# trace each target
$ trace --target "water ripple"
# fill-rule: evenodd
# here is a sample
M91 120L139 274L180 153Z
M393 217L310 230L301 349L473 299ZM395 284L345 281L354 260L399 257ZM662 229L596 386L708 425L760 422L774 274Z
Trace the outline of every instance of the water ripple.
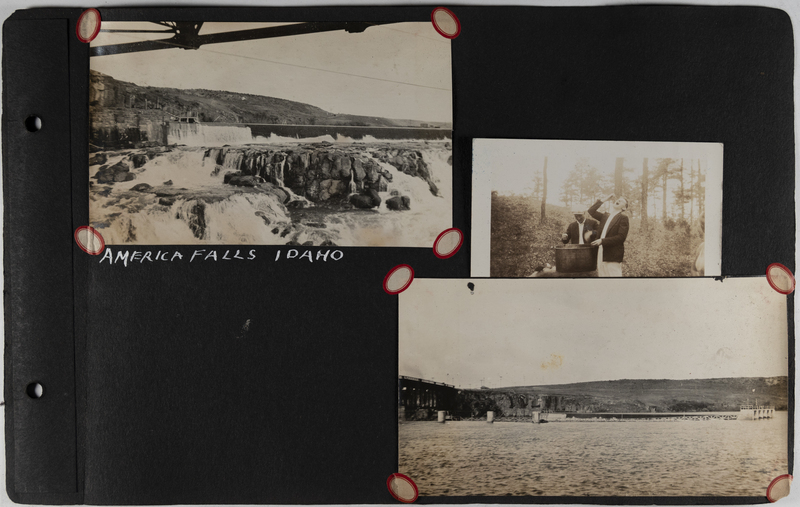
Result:
M402 423L399 427L399 471L414 479L422 496L557 496L562 495L589 496L764 496L770 480L787 472L787 413L781 412L773 420L755 421L637 421L614 423L555 423L544 425L521 423L450 422L446 424L431 422Z

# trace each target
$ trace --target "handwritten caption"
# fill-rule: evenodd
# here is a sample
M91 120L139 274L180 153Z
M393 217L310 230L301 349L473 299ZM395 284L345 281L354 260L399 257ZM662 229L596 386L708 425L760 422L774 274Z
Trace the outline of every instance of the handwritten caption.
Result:
M258 258L256 249L243 250L239 249L196 249L190 254L174 250L159 250L154 252L150 250L139 250L117 249L106 247L99 263L113 265L120 264L127 268L129 264L142 264L146 262L185 262L254 261ZM345 254L339 250L302 250L293 248L286 251L280 249L275 253L274 261L291 260L314 262L340 261Z

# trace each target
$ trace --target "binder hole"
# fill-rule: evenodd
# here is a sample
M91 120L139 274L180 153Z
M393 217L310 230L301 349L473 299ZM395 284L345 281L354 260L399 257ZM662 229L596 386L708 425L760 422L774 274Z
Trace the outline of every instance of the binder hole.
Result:
M43 394L43 387L39 382L34 382L27 385L26 391L29 397L35 399L41 398Z
M26 129L30 132L36 132L40 130L42 126L41 118L36 115L30 115L25 121Z

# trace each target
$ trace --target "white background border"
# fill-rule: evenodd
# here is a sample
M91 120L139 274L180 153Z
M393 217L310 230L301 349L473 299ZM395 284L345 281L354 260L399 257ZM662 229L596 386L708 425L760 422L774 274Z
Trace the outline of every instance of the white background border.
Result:
M503 153L517 152L540 155L545 153L556 159L567 154L590 158L603 155L606 159L619 155L637 164L641 158L648 157L652 160L659 158L700 158L706 166L705 197L705 276L721 276L722 210L723 144L717 143L569 140L495 139L474 139L472 147L473 167L472 210L471 277L489 277L491 258L491 191L497 189L492 180L495 171L515 171L512 167L498 167L493 161L500 159ZM529 168L522 171L531 172Z

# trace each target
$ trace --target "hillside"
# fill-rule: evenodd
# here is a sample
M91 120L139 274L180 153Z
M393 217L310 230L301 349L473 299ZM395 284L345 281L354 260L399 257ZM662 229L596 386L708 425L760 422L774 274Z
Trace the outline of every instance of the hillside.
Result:
M597 412L643 412L653 410L659 412L706 411L737 411L740 405L750 403L768 404L775 408L785 410L788 405L788 377L778 377L750 377L678 380L663 379L655 380L632 380L628 379L555 385L531 386L521 386L469 391L490 396L498 395L502 398L513 398L522 395L529 398L545 396L559 398L558 404L567 409Z
M574 219L569 208L547 203L545 222L540 225L541 202L528 196L514 195L499 195L493 191L491 198L491 212L490 277L529 277L537 266L548 264L555 265L555 252L552 247L562 244L560 240L562 234Z
M94 108L129 108L167 111L173 114L179 114L185 111L192 111L204 122L249 123L362 126L407 127L427 127L452 128L450 123L441 123L331 113L312 105L273 97L225 91L200 89L181 89L143 86L119 80L96 71L90 71L90 105Z

